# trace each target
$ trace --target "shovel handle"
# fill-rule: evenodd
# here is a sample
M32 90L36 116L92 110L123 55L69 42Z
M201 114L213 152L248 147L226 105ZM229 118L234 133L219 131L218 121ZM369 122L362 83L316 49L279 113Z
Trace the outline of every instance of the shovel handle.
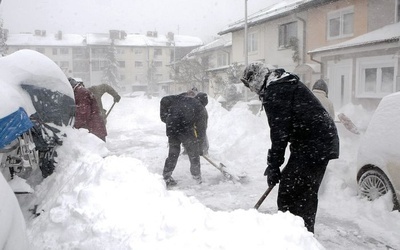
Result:
M115 100L114 102L106 114L105 118L106 117L107 118L113 108L116 103Z
M218 168L218 165L211 160L211 159L204 155L201 156L205 159L211 164L215 167Z
M265 199L267 197L274 187L275 186L270 186L264 193L258 201L254 207L256 209L258 209L261 205Z

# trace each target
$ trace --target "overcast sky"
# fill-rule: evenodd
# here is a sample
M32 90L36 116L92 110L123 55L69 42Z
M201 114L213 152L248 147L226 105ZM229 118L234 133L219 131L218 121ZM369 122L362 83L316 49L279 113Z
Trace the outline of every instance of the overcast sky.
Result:
M210 39L229 24L244 17L245 0L2 0L0 7L0 14L4 22L4 27L9 29L11 33L32 32L36 29L45 30L52 33L61 30L65 33L76 33L107 32L111 29L125 30L129 33L139 33L144 34L150 30L165 34L169 31L179 34L197 36L205 40ZM272 4L279 0L247 0L248 14L253 13Z

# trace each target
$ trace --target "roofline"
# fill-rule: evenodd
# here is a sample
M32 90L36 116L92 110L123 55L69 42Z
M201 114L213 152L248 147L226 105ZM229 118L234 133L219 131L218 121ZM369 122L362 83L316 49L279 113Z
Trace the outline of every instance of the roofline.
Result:
M329 52L337 50L348 49L362 47L369 45L368 46L378 45L384 43L391 43L398 42L400 41L400 37L395 37L391 38L382 40L366 42L365 43L361 43L345 46L340 46L324 49L318 49L306 52L308 53L306 54L315 54L320 53Z
M300 3L299 6L293 9L285 11L276 15L269 16L258 20L253 22L251 22L251 18L248 22L248 27L251 27L259 24L268 21L280 18L281 17L289 15L292 11L294 13L309 9L311 7L317 7L319 6L327 3L339 1L340 0L312 0L304 3ZM222 35L236 31L242 30L244 29L244 19L239 22L243 24L240 25L236 27L228 28L225 30L219 32L218 35ZM235 22L237 23L240 21Z
M281 13L277 15L268 17L252 22L248 20L248 27L252 27L257 25L261 23L263 23L267 21L277 19L283 16L288 15L286 14L290 11L286 11L288 12ZM222 35L233 32L237 31L242 30L244 29L244 21L242 21L243 23L243 25L241 25L237 27L229 28L225 30L218 33L216 34L221 35Z
M226 48L231 47L233 46L231 45L223 45L221 46L214 47L207 49L197 50L198 48L202 48L200 47L194 49L197 51L189 52L188 54L189 56L193 56L199 54L201 54L209 52L221 51ZM224 52L229 53L228 51L224 51Z
M223 66L220 67L210 68L205 71L208 72L219 71L224 70L229 68L231 64Z

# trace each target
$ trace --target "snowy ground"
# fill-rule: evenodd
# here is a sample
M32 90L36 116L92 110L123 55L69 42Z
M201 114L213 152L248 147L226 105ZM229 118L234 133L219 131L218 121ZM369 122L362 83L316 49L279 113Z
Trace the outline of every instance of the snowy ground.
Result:
M181 155L173 176L179 184L172 190L166 190L161 175L168 150L164 124L159 119L159 98L140 97L124 98L113 108L107 124L109 134L106 145L85 131L64 129L68 135L59 151L58 166L55 174L42 181L37 173L29 180L33 185L38 182L33 195L17 195L26 220L29 240L33 249L251 249L400 249L400 213L391 211L387 196L373 203L362 200L357 196L355 161L360 135L352 134L338 124L341 141L341 158L330 163L320 191L320 200L314 236L305 230L301 219L290 214L277 212L275 188L257 211L253 207L268 186L263 173L266 166L266 157L269 146L269 130L264 112L258 116L250 113L244 104L237 105L230 113L212 99L207 107L210 116L208 134L210 145L209 157L217 163L222 162L233 173L245 177L239 182L227 181L219 171L202 158L203 183L199 185L191 179L187 155ZM370 114L357 107L347 107L344 111L362 130L368 122ZM36 204L40 215L35 218L30 211Z

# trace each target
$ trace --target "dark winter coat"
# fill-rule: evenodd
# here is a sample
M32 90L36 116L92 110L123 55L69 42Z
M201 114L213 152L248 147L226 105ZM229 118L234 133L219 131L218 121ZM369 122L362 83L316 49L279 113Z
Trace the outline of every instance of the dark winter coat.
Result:
M204 142L206 135L207 124L208 118L207 112L204 106L200 101L195 98L181 95L170 95L162 98L160 102L160 117L163 122L166 123L166 134L168 137L172 136L183 135L192 136L193 134L199 139L200 143Z
M80 84L79 84L74 87L74 89L76 108L75 123L74 127L79 129L80 128L84 128L89 130L89 132L94 134L101 139L105 141L105 137L107 136L107 133L104 121L101 116L101 112L94 96L90 91Z
M336 127L334 122L328 113L311 91L296 76L286 72L283 76L268 83L266 88L261 97L268 119L269 125L271 130L270 134L272 145L268 157L268 164L277 167L281 166L284 161L285 150L289 142L291 154L299 155L305 163L315 163L327 160L338 158L339 154L339 140Z

